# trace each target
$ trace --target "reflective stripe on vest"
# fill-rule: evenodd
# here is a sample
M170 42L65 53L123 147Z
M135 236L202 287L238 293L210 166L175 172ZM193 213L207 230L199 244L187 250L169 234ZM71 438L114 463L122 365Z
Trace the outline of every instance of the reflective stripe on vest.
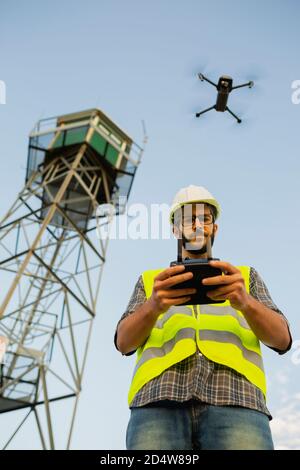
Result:
M204 356L217 363L230 367L243 375L266 394L266 384L262 358L259 341L249 326L242 312L232 307L227 299L224 303L200 305L195 306L196 314L192 305L178 306L172 306L159 316L149 336L144 345L137 349L137 358L128 398L129 406L138 391L148 382L172 366L193 354L199 349ZM151 296L155 276L163 269L146 271L142 275L147 299ZM247 292L249 293L249 284L250 268L246 266L237 266L243 276Z

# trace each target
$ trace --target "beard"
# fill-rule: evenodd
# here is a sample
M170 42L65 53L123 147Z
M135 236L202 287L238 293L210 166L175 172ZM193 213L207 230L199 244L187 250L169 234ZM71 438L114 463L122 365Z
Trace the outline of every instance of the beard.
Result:
M197 243L197 238L199 235L196 230L195 238L196 236L196 247L198 244L198 249L197 247L193 248L191 239L186 238L183 232L182 233L182 245L185 250L189 253L196 255L205 254L207 251L207 243L205 240L205 236L203 232L199 232L203 238L203 242L199 248L199 243ZM212 233L210 237L211 241L211 246L213 246L214 240L214 233Z

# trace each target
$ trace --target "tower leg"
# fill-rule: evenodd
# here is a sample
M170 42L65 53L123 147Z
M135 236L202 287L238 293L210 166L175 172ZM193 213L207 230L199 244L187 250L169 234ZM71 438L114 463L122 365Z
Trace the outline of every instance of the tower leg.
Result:
M2 317L5 310L11 298L12 297L21 277L25 270L31 257L48 225L51 221L57 209L57 205L59 204L65 193L66 189L67 189L76 169L80 162L86 150L86 144L83 144L74 161L71 168L57 194L50 208L46 217L43 222L39 232L19 269L19 270L0 308L0 318Z

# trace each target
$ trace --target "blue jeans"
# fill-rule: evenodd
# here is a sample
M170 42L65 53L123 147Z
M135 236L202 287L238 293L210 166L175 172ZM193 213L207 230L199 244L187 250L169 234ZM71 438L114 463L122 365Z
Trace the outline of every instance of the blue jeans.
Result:
M126 435L126 449L131 450L139 449L146 450L183 450L187 449L210 450L274 450L268 417L259 411L235 406L216 406L194 401L183 404L177 404L177 406L168 406L160 404L151 404L151 406L132 408Z

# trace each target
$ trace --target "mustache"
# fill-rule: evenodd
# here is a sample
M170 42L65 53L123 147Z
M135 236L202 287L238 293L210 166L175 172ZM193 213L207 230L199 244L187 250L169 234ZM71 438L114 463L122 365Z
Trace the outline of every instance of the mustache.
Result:
M211 245L212 247L214 243L214 234L208 235L209 234L205 235L206 234L202 231L200 232L203 234L204 240L202 245L201 248L195 249L194 249L191 247L189 247L189 243L191 242L191 239L186 237L183 232L182 235L182 244L184 249L186 249L186 251L191 252L195 254L202 254L206 252L207 248L207 239L210 235ZM195 235L195 234L196 233L192 234ZM194 237L195 236L191 237L194 238Z
M207 235L201 230L196 230L196 231L192 233L188 236L187 236L184 234L182 234L182 238L185 239L190 240L195 238L207 238Z

